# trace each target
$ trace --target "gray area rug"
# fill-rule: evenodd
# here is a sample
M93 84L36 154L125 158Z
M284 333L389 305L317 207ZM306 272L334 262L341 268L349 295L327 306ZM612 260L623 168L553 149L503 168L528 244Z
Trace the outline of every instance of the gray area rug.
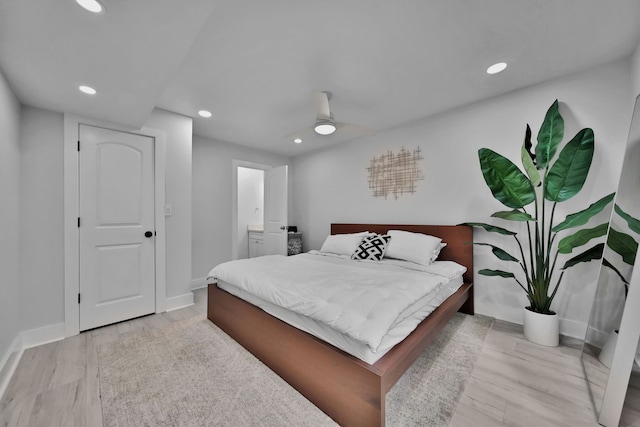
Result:
M134 427L141 426L299 426L319 427L336 425L331 419L208 320L199 317L181 321L160 329L145 331L98 348L99 376L104 426ZM492 322L490 318L457 314L428 349L424 352L387 395L387 425L391 427L408 426L445 426L451 418Z
M467 379L473 371L475 363L482 349L485 338L493 323L493 318L478 315L470 316L457 313L443 329L438 336L403 375L387 394L386 409L387 427L407 427L446 426L451 419L464 390Z

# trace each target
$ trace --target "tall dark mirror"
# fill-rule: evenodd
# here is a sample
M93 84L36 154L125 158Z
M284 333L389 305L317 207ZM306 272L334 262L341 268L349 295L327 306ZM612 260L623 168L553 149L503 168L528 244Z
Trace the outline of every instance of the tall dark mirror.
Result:
M640 311L640 270L633 275L640 236L640 153L640 96L636 102L612 217L603 259L582 353L582 361L599 422L608 427L620 425L640 425L640 354L638 350L638 336L640 332L640 322L637 318Z

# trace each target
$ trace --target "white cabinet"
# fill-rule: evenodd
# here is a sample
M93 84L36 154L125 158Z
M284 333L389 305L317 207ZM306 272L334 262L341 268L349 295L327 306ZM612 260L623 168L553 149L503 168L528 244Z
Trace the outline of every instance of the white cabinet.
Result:
M263 232L257 231L248 231L249 243L249 258L257 257L262 255L262 250L264 241L263 240Z

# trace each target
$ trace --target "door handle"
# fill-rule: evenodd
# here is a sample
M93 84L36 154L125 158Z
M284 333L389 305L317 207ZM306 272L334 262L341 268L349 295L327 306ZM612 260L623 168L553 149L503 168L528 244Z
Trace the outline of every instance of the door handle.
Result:
M153 232L150 231L146 231L144 234L146 238L149 238L153 236Z
M285 226L281 226L280 228L281 230L285 230L288 228Z

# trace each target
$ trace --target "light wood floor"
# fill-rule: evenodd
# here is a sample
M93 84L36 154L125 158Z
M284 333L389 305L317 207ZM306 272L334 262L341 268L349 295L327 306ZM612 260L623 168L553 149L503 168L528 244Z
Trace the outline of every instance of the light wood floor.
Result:
M597 426L579 359L579 350L566 345L555 348L547 348L530 343L522 338L521 327L497 321L487 337L484 347L449 426ZM146 329L161 327L175 321L194 316L206 317L206 289L195 291L196 305L163 314L149 316L97 329L57 342L26 350L0 404L0 426L78 426L101 427L102 422L97 373L97 346Z
M486 340L473 372L469 379L450 425L458 427L469 426L598 426L580 360L581 349L574 343L553 348L536 345L524 339L521 326L496 321Z

